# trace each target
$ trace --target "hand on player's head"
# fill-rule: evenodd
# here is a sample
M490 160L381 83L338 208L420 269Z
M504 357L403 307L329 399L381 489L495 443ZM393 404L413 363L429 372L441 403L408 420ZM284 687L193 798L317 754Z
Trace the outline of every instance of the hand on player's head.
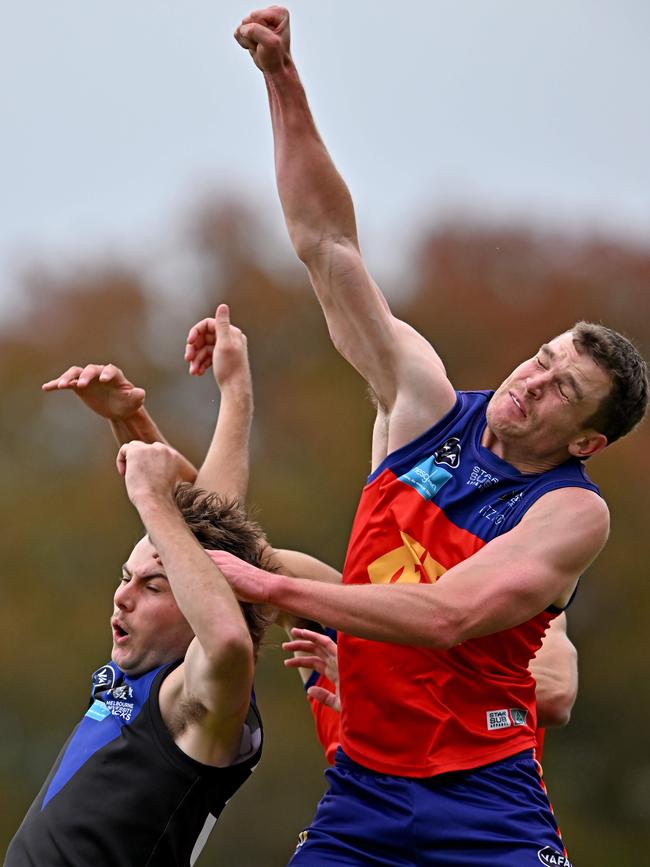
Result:
M84 367L72 366L57 378L43 384L42 390L47 392L51 391L70 390L74 391L92 411L112 421L128 418L143 406L145 397L145 390L134 385L125 377L121 369L110 363L108 364L89 364Z
M278 71L289 56L290 46L290 33L289 12L285 8L277 6L271 6L264 9L255 11L246 16L236 30L234 36L236 40L244 49L248 50L255 63L263 72L272 73Z

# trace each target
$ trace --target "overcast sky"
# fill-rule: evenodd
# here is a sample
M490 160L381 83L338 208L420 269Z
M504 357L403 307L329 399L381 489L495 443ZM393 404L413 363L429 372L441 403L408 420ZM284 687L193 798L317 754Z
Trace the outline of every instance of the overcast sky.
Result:
M413 0L301 0L291 6L294 53L321 132L352 190L367 251L380 262L399 259L406 231L454 207L486 217L527 219L575 227L601 227L639 239L650 233L650 3L646 0ZM52 264L109 250L132 252L176 228L197 192L211 188L245 192L278 223L266 96L260 74L231 37L235 26L250 7L234 0L114 0L105 4L94 0L2 1L0 16L0 110L2 121L0 180L0 292L9 295L18 267L34 253Z

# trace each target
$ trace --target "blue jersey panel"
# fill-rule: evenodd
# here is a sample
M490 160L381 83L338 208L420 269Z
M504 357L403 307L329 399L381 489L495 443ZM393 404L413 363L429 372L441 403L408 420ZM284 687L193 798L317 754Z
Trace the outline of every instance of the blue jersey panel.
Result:
M367 480L372 483L387 470L443 511L449 521L486 542L514 527L534 502L547 492L563 487L580 487L599 493L597 486L588 478L581 462L572 458L561 465L540 474L524 474L480 444L486 425L486 410L492 391L457 392L457 401L451 411L430 429L414 440L389 455Z
M54 797L89 758L120 735L122 727L135 719L148 697L152 682L162 666L133 679L126 675L112 662L95 671L92 677L91 704L70 738L59 765L44 796L40 810L45 809L50 800Z

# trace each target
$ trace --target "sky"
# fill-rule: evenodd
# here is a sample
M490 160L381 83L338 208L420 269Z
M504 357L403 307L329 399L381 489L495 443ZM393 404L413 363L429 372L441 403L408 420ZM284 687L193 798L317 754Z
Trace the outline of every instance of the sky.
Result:
M482 220L515 220L579 231L600 230L644 242L650 235L650 116L647 93L650 80L650 4L645 0L428 0L319 0L298 0L291 6L293 52L321 133L354 195L365 252L380 270L401 267L411 239L422 226L458 212ZM181 227L193 202L208 191L242 194L281 232L281 216L275 193L269 118L262 76L232 38L234 27L251 8L233 0L112 0L61 0L53 5L34 0L0 4L0 114L2 121L0 180L0 299L14 298L22 267L34 257L52 268L105 255L127 256L153 250Z

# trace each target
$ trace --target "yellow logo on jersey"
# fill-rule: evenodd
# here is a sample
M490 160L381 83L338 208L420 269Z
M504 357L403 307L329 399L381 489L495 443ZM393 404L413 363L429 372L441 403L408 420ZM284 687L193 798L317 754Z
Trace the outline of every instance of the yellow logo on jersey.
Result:
M419 583L424 580L433 583L447 570L429 554L421 544L400 530L403 545L388 552L380 557L368 566L368 573L371 583L379 584L392 583Z

